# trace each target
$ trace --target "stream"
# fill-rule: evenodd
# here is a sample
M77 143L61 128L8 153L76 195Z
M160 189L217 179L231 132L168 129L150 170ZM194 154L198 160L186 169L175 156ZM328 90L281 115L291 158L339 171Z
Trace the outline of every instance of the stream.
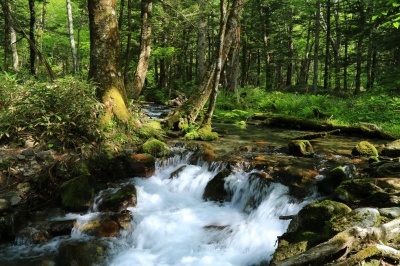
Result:
M172 158L157 161L155 174L148 179L132 177L118 185L134 184L137 190L137 207L128 209L132 214L131 231L122 230L116 237L102 238L107 247L102 255L102 262L95 265L126 266L207 266L242 266L267 265L276 247L278 237L286 231L290 220L282 220L278 217L297 214L303 206L318 200L319 196L312 187L308 194L300 200L290 196L289 188L279 183L272 183L267 186L258 183L251 179L252 172L237 168L225 180L225 189L232 194L231 201L221 202L204 201L202 197L207 184L219 171L225 167L224 162L208 162L198 161L193 164L192 153L175 147L179 149ZM57 261L58 249L61 243L72 240L90 241L95 240L94 236L89 236L79 230L84 224L100 215L94 205L89 213L79 214L47 213L41 218L50 221L55 221L76 219L76 224L71 235L52 238L49 242L42 244L34 244L27 242L22 238L17 239L14 243L0 246L0 265L6 266L27 265L83 265ZM262 129L254 127L246 131L235 125L219 125L226 133L220 140L210 143L216 153L220 155L238 147L259 141L268 144L266 155L277 161L285 159L288 164L299 160L280 152L279 147L287 145L288 139L305 132L276 129ZM313 141L313 146L319 151L315 157L308 159L311 169L318 171L326 166L327 156L334 153L333 160L336 164L352 162L347 152L360 140L353 138L333 136L326 139ZM248 203L256 198L259 204L250 209Z

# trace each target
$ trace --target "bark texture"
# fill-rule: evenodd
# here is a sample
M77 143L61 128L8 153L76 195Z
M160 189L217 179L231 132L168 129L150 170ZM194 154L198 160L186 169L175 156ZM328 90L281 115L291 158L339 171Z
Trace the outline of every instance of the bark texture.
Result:
M152 6L152 0L142 0L142 22L141 45L141 49L139 59L134 78L132 88L132 98L138 99L145 83L145 80L148 68L151 51L151 36L152 28L151 24Z
M110 122L114 115L120 120L126 122L130 119L130 114L126 106L126 94L121 71L121 66L120 43L117 19L117 14L116 1L112 0L89 0L88 4L90 29L90 63L89 78L98 84L97 95L104 105L106 110L101 122L106 123Z

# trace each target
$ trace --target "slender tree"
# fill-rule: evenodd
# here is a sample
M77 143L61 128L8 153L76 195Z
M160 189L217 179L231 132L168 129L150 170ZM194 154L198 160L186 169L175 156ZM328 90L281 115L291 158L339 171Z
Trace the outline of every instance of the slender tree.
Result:
M319 46L320 30L320 20L321 8L321 4L320 0L317 0L316 5L315 27L315 35L314 54L314 59L313 88L313 93L316 94L318 93L318 62L319 64L318 57Z
M78 61L75 43L74 35L74 31L73 18L72 11L71 0L66 0L67 13L68 21L69 34L70 44L73 62L74 69L74 73L78 73Z
M36 45L35 36L35 26L36 22L35 7L35 0L29 0L29 9L30 15L29 26L30 24L29 31L30 53L30 72L32 75L36 75L35 60L36 62L36 54L34 46Z
M198 5L200 13L199 14L198 21L198 25L197 38L198 36L197 45L197 57L196 55L197 63L197 79L198 83L200 83L204 76L206 71L206 60L207 44L206 40L207 26L207 22L205 16L205 0L198 0Z
M144 86L147 72L148 68L151 50L151 37L152 27L151 23L152 9L152 0L142 0L142 8L141 10L142 22L141 45L139 59L136 70L131 90L133 98L138 99Z

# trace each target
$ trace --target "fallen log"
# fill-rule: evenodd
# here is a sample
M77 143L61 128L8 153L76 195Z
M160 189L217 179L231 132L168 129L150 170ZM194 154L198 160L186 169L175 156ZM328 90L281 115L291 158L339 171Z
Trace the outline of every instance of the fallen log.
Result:
M322 132L327 132L340 129L340 134L360 136L371 138L387 139L394 140L398 138L389 134L378 128L371 128L364 125L366 124L358 124L350 126L340 126L332 124L329 120L320 120L302 119L294 117L283 115L273 114L257 113L248 119L251 120L259 121L258 124L262 126L271 127L275 127L288 128L292 129L309 131Z
M334 134L342 132L339 130L341 129L333 129L335 130L319 132L307 134L294 138L291 139L294 140L299 140L297 139L305 140L309 140L319 138L324 138L328 136Z
M344 251L344 254L336 261L319 265L356 265L366 259L378 255L382 257L397 261L397 264L400 260L400 251L386 245L376 243L387 243L392 240L400 238L400 218L397 218L381 226L364 228L356 226L348 229L339 233L327 241L317 245L302 253L285 259L280 261L272 261L271 266L285 266L308 265L332 256ZM346 256L350 253L354 251L358 253L349 257Z

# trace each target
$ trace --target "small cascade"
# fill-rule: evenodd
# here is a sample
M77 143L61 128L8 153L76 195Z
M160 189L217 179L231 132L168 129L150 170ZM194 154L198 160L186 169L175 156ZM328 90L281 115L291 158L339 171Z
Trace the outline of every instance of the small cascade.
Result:
M203 200L202 195L207 184L218 172L221 167L214 167L205 163L200 166L188 164L190 157L172 158L160 164L154 176L148 179L138 179L134 181L138 195L138 206L132 209L135 230L130 234L126 235L124 239L119 239L124 243L114 250L109 265L121 266L126 265L163 265L224 265L257 265L263 262L269 262L276 247L277 237L285 232L289 222L279 219L279 216L296 214L303 206L315 200L314 195L299 204L288 195L288 188L280 184L272 183L268 186L262 184L251 178L251 173L241 172L233 173L226 178L226 188L232 192L232 201L223 203L217 203ZM251 200L259 202L247 211L246 206Z

